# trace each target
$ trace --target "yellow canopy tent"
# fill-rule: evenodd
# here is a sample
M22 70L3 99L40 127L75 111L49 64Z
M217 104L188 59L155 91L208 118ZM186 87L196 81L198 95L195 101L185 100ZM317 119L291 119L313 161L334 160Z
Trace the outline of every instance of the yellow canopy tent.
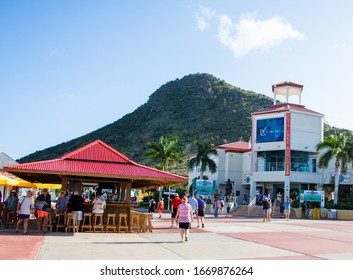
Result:
M57 184L41 183L32 183L34 184L36 188L42 188L57 189L61 189L62 187L62 185L61 184Z
M6 186L18 186L19 182L19 181L16 180L5 175L0 173L0 179L2 183L1 185Z
M0 186L6 185L7 184L7 180L1 179L0 180Z
M10 177L0 173L0 185L9 186L19 187L30 188L44 188L57 189L61 189L61 184L51 184L33 183L29 182L22 179L18 177L12 178L10 178Z

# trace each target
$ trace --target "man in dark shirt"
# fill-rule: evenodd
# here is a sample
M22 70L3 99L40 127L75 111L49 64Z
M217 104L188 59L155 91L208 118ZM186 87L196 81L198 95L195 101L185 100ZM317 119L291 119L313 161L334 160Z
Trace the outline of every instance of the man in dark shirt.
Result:
M81 194L80 196L78 191L75 191L73 195L71 197L69 201L69 202L71 205L71 210L72 212L77 214L78 226L80 226L83 216L83 204L84 200Z
M45 232L49 231L48 230L48 220L50 217L50 223L51 221L52 210L51 205L51 197L49 193L47 188L44 188L41 194L36 198L35 202L39 204L36 205L41 205L41 207L37 209L37 219L38 217L37 224L37 228L39 232L41 229Z

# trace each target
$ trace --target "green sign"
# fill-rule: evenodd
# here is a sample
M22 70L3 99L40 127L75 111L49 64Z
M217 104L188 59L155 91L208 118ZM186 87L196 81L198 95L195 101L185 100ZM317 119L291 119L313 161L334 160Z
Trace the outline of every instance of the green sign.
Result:
M307 190L305 191L301 191L300 198L300 203L309 202L319 202L321 203L321 207L324 207L325 199L325 195L324 191L313 191Z
M212 195L214 191L214 182L211 180L196 180L195 185L196 190L196 194L201 195Z

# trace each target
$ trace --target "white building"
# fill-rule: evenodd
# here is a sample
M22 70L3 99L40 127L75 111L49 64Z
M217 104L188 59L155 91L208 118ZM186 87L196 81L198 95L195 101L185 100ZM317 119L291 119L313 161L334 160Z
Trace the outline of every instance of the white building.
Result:
M225 194L226 192L226 185L229 179L232 184L233 190L233 195L242 197L245 192L250 193L244 187L244 181L248 184L250 183L250 173L251 151L251 143L240 141L238 142L226 144L215 147L218 153L218 156L211 156L210 158L214 160L217 165L217 172L213 174L208 171L204 172L204 176L207 176L208 180L215 181L218 192ZM192 183L192 179L200 177L200 167L195 167L189 171L189 187ZM244 179L244 173L249 176Z
M210 180L215 180L218 191L225 195L225 187L228 179L233 182L233 190L235 195L242 198L245 191L251 199L260 194L271 193L275 196L280 192L286 197L299 195L301 190L320 190L325 185L330 185L335 172L334 160L331 161L329 167L323 170L319 169L317 165L319 156L316 151L316 145L323 140L323 134L324 126L323 121L324 115L306 108L300 104L303 86L289 82L273 85L274 99L274 105L264 110L252 113L252 140L251 144L244 142L237 142L221 145L215 148L219 155L213 158L217 165L218 169L216 173L212 174L206 171L204 175ZM341 177L339 198L348 198L353 184L353 172L350 165L348 172ZM199 169L195 168L189 172L189 182L200 175ZM276 104L278 94L286 97L286 103ZM290 96L299 97L299 104L288 103Z

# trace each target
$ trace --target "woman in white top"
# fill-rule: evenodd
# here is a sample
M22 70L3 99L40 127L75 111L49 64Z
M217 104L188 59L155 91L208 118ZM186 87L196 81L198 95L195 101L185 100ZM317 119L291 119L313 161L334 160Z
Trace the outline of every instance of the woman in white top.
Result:
M18 221L16 227L16 233L18 233L19 227L23 221L24 224L24 234L28 234L28 223L30 216L30 212L34 207L34 201L32 197L33 193L30 189L27 193L27 195L20 198L17 205Z

